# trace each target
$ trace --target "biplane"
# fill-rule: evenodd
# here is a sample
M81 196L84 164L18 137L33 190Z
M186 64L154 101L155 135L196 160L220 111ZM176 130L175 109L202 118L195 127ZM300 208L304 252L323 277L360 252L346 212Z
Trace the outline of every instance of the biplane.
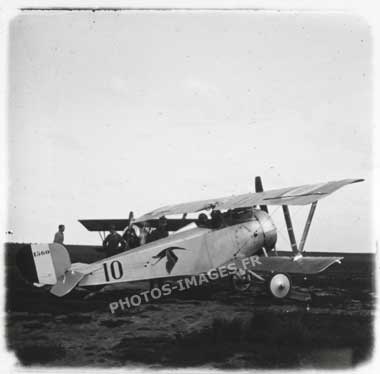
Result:
M51 244L31 244L24 247L17 253L17 265L24 278L29 282L37 286L47 286L52 294L59 297L65 296L77 287L104 286L117 283L147 280L167 280L206 273L210 270L233 264L234 271L230 274L234 287L238 290L246 290L254 280L266 282L270 293L277 298L283 298L289 295L291 288L291 274L306 275L320 273L344 258L340 257L321 256L317 257L304 255L305 244L318 201L344 186L363 181L363 179L350 179L264 191L260 177L255 177L255 193L251 193L166 206L154 210L135 219L131 214L129 219L115 220L78 220L90 231L106 232L113 225L118 231L129 230L133 224L141 233L145 230L154 230L159 224L160 217L166 216L168 236L136 247L92 263L71 263L69 253L63 245L55 243ZM278 255L276 249L277 229L268 211L268 206L282 206L290 243L291 253L287 256ZM294 233L289 206L311 205L300 242L297 243ZM244 259L253 256L257 259L248 263ZM198 218L187 218L192 213L199 214ZM211 218L206 214L211 212Z

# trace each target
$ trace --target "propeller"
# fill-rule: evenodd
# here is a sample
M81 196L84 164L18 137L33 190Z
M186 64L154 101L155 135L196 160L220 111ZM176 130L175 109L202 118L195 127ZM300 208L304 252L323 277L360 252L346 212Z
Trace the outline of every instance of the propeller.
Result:
M256 193L259 193L264 191L263 188L262 181L260 176L256 176L255 179L255 189ZM265 205L260 205L260 209L268 213L268 207Z
M133 224L134 216L133 212L131 211L130 210L129 217L128 230L130 230Z

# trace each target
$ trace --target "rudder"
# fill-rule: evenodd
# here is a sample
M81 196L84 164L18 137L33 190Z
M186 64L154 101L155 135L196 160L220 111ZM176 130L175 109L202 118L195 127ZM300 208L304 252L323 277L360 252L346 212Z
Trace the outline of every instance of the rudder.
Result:
M29 282L44 285L55 285L57 281L71 266L71 262L69 254L66 248L62 244L56 243L36 243L32 244L26 245L19 250L16 256L16 260L17 266L23 278Z

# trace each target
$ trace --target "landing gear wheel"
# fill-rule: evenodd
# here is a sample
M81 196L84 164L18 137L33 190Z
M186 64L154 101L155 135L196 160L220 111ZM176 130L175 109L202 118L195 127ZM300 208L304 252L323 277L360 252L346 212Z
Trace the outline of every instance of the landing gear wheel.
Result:
M272 296L273 296L280 299L284 298L288 296L291 290L291 280L289 276L287 274L283 273L275 273L270 279L268 283L268 289Z
M235 290L241 292L248 290L250 288L252 281L252 275L247 272L245 272L239 271L232 275L232 284Z

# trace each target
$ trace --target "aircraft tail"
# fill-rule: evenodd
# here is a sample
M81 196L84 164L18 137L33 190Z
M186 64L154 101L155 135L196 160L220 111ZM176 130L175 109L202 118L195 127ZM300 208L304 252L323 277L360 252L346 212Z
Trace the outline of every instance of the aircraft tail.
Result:
M39 243L26 245L19 250L16 256L16 264L23 278L30 283L38 287L45 286L52 286L49 291L54 295L60 297L64 296L77 286L80 281L86 276L86 264L76 264L72 265L68 251L62 244L55 243L45 244Z
M60 277L62 277L71 266L71 262L69 254L67 250L63 245L56 243L44 244L46 243L39 243L37 244L30 244L26 245L19 250L16 256L16 264L23 278L27 281L33 284L44 285L55 285Z

